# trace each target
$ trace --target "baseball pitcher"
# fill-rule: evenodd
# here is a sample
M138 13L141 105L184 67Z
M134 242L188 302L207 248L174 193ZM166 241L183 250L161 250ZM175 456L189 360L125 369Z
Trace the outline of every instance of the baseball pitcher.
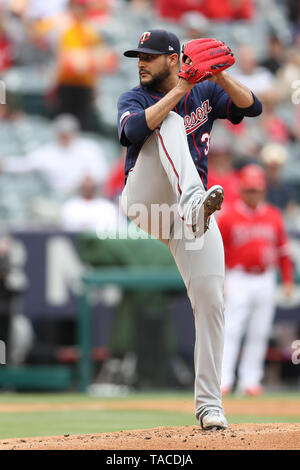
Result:
M195 365L195 396L196 416L202 429L226 429L227 423L222 405L221 388L221 378L224 332L224 303L223 299L224 267L224 252L222 240L213 213L221 208L224 195L222 187L217 185L207 190L207 164L212 126L215 118L228 119L235 124L240 123L245 116L252 117L259 115L262 110L261 104L251 91L224 71L236 62L232 51L226 44L215 39L199 39L188 42L183 49L182 65L180 69L180 42L173 33L163 30L150 30L142 34L137 48L124 52L125 57L137 57L140 85L121 95L118 104L118 125L120 142L127 150L125 169L126 184L122 194L121 204L126 215L145 231L155 236L169 247L185 283L194 314L196 335L194 361ZM153 217L158 206L162 217Z

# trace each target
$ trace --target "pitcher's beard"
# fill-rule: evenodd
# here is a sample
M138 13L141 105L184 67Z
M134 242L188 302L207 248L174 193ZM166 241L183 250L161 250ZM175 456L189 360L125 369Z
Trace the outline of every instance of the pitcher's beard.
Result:
M145 86L155 90L159 89L161 84L170 76L170 70L167 68L153 76L152 77L150 80L144 80L140 78L140 84L143 86Z

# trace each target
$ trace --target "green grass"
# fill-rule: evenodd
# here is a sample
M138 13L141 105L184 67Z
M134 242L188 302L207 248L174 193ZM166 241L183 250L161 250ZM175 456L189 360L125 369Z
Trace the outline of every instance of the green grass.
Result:
M59 411L53 410L29 412L0 413L0 439L17 438L70 434L90 434L147 428L162 426L175 426L198 425L192 413L167 411L114 410L75 410ZM54 404L109 401L120 400L126 402L138 399L164 401L170 399L194 401L192 393L178 393L162 392L158 393L148 392L134 393L122 398L117 397L109 398L92 397L82 394L74 394L66 393L54 394L44 393L40 394L32 393L21 394L11 393L0 393L0 404L24 404L43 403ZM229 423L254 422L258 423L283 422L300 422L300 416L291 417L240 415L228 415ZM294 394L271 393L259 398L252 398L251 401L259 401L277 398L284 402L291 399L300 401L299 394ZM227 399L234 400L234 396ZM246 401L250 398L241 398Z
M193 415L185 413L142 411L99 411L55 412L13 413L6 413L1 415L0 439L45 436L71 434L94 434L104 432L109 432L139 429L154 428L160 426L166 426L170 427L177 426L197 425L196 421ZM229 423L239 423L254 422L258 423L273 422L299 422L299 418L281 417L244 416L228 415Z
M177 426L197 425L194 415L187 413L140 411L80 411L55 412L51 411L44 412L22 413L3 413L1 416L0 439L58 435L71 434L94 434L104 432L109 432L151 428L162 426L166 426L170 427ZM297 419L272 417L238 416L228 416L229 423L257 422L255 423L272 422L297 422Z
M160 412L146 411L83 411L54 412L14 413L6 413L1 415L0 438L42 436L70 434L85 434L117 431L134 429L151 428L161 426L174 426L191 425L196 424L194 417L187 413Z

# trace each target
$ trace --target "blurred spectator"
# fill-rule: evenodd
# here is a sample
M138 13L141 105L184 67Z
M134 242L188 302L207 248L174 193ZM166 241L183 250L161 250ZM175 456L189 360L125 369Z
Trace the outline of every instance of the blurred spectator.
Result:
M116 71L117 61L116 55L108 47L103 39L87 20L87 12L88 0L70 0L69 4L70 14L70 24L63 33L58 46L58 50L57 65L58 69L57 86L57 114L70 113L76 116L79 120L83 130L93 130L97 129L97 114L94 109L94 95L96 83L100 73L111 73Z
M113 9L112 20L108 27L105 31L110 35L113 43L118 42L117 48L120 52L121 60L124 49L124 44L131 41L130 39L136 30L142 32L153 28L153 25L157 20L155 13L153 2L152 0L122 0L117 3ZM126 68L126 73L133 74L133 71L130 72L127 67L127 64L123 63ZM158 27L162 27L161 23Z
M144 12L148 12L152 5L152 0L128 0L128 6L130 10L135 12L138 14L143 14Z
M280 268L283 290L286 296L291 297L293 290L293 271L288 249L288 241L280 211L264 201L266 186L266 181L263 170L258 165L248 165L241 170L240 176L241 198L219 216L218 223L224 242L226 267L225 290L225 337L222 379L222 388L223 394L231 393L235 383L235 370L243 337L245 337L238 370L237 385L238 390L251 396L258 395L264 392L261 383L264 372L264 361L275 309L276 267Z
M210 19L223 21L244 20L250 20L253 18L255 11L253 0L222 0L222 2L219 0L156 0L155 4L159 14L163 18L176 20L179 21L183 14L189 11L195 11L203 14Z
M272 73L266 68L258 65L256 54L252 46L244 44L245 45L240 46L236 52L236 56L238 57L238 65L239 69L238 71L233 69L232 74L238 80L250 89L262 99L264 95L272 93L275 80Z
M124 147L122 150L122 154L112 166L109 173L108 177L103 187L103 192L104 196L112 200L116 200L121 193L124 187L125 182L124 177L124 168L125 162L126 150Z
M241 123L235 126L228 122L224 121L217 123L216 128L221 127L231 136L231 143L232 151L235 156L236 164L239 166L246 163L255 162L259 163L259 153L262 147L268 142L277 143L283 145L288 145L291 140L297 135L297 121L289 122L279 114L279 110L274 101L273 97L267 95L262 99L263 107L263 112L254 122L250 120L245 120ZM289 125L295 127L290 129ZM300 128L300 119L299 121L299 130Z
M44 2L40 0L23 0L20 2L15 2L15 4L19 3L18 11L22 10L24 15L27 19L34 20L48 20L55 17L56 15L60 15L67 12L69 0L52 0L48 2ZM80 3L85 3L87 13L87 17L97 20L104 18L110 10L110 0L87 0Z
M13 51L12 44L7 35L5 30L3 18L1 19L0 17L0 72L2 72L9 68L10 68L13 63Z
M5 27L6 35L11 43L13 59L15 65L29 65L31 66L35 64L40 65L50 60L52 52L50 45L40 33L36 25L37 21L33 20L27 13L27 9L29 8L29 1L13 1L8 3L4 12L2 20Z
M87 7L87 16L89 19L94 21L98 23L106 21L110 19L111 15L111 1L109 0L89 0Z
M266 144L262 149L260 157L265 169L267 184L266 198L268 202L282 210L287 209L290 203L294 203L295 199L293 193L289 185L282 181L282 174L283 168L287 160L288 156L287 152L284 146L277 144Z
M14 1L14 9L18 11L18 12L22 11L26 19L33 20L39 20L47 18L66 12L68 0L53 0L46 2L39 0L23 0L18 2Z
M205 2L204 0L202 10L204 15L211 19L216 20L226 21L241 20L252 20L254 16L255 12L255 6L253 0L222 0L221 2L218 0L210 0Z
M290 138L290 131L287 125L283 119L279 116L277 111L276 104L273 98L266 96L263 100L263 113L259 117L258 124L260 128L264 142L274 142L282 144L287 144Z
M268 45L267 56L260 63L261 66L267 68L275 76L277 72L282 65L284 61L284 45L276 35L271 33L268 40Z
M61 213L61 222L62 226L65 230L80 231L97 230L97 233L110 232L116 233L118 229L119 217L124 221L124 217L118 213L118 206L106 199L97 195L97 183L92 177L88 176L82 180L80 187L79 195L75 196L64 203Z
M181 24L184 29L184 37L187 38L183 40L183 44L190 40L208 37L209 33L209 22L205 16L200 13L196 12L188 12L183 15L181 19Z
M300 64L300 54L299 47L293 47L286 50L284 63L278 71L277 76L277 80L275 84L276 92L276 96L278 100L284 101L295 104L299 104L300 101L294 102L293 97L294 94L297 94L297 87L299 91ZM299 98L299 92L298 95Z
M211 147L208 162L208 189L217 184L221 185L224 189L225 197L222 210L228 205L232 204L237 198L239 194L239 180L237 172L233 165L233 160L232 149L229 143L224 142L215 144Z
M46 180L55 197L62 199L71 193L76 191L82 179L86 175L91 175L96 179L99 184L103 182L107 176L108 166L100 146L90 139L80 136L78 122L73 116L63 115L54 120L54 127L56 134L56 140L39 148L26 157L22 158L18 157L14 158L10 157L2 161L2 171L17 174L34 172L35 171L40 172Z
M179 21L184 13L193 11L202 13L203 5L203 0L155 0L155 7L160 17L169 20Z
M215 123L214 126L213 135L218 134L219 143L223 140L231 146L231 152L234 157L234 163L237 168L239 168L247 163L256 162L258 158L257 156L263 142L263 137L257 122L253 122L250 120L243 120L239 125L234 125L225 119Z

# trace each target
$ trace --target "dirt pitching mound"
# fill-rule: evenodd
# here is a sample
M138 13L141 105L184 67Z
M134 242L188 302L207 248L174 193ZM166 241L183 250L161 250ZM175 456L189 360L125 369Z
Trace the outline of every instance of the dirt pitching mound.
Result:
M231 424L226 431L204 431L195 426L173 427L161 427L153 429L115 432L92 435L72 435L0 440L0 450L87 450L213 450L273 450L300 450L300 423L275 423L261 424L247 423L245 424Z

